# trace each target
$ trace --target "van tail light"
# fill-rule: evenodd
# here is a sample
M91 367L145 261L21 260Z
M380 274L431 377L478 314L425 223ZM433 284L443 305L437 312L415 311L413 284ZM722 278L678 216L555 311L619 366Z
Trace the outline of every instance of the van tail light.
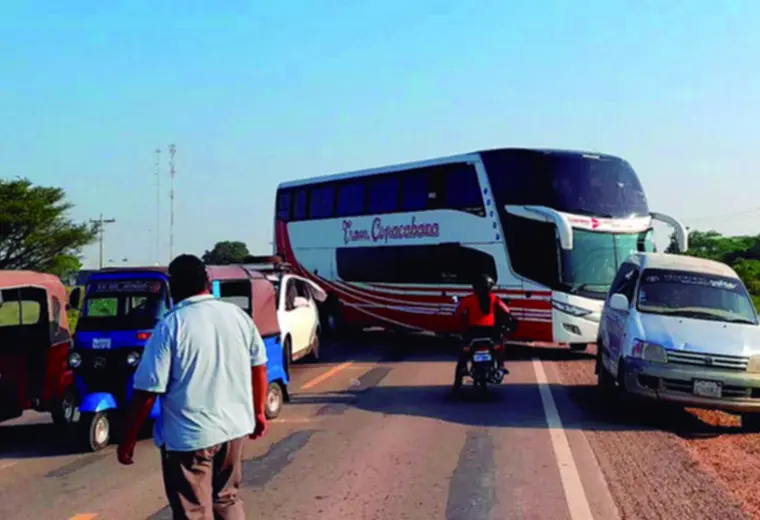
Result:
M138 332L137 335L137 340L140 341L146 341L151 337L151 333L149 332Z

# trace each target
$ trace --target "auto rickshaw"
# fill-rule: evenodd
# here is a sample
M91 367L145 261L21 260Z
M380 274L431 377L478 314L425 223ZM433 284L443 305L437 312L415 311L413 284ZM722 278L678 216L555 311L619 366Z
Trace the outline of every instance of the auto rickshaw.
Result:
M55 425L64 425L73 421L76 413L76 395L73 385L73 375L67 364L71 340L66 311L66 290L60 279L53 275L29 271L0 271L0 421L12 419L21 416L27 409L51 413Z
M107 446L111 438L112 420L121 418L133 392L134 374L154 327L172 305L168 282L168 269L164 267L142 268L107 268L91 275L85 288L84 298L74 341L74 349L69 353L68 364L74 371L74 378L79 400L81 438L90 450L97 451ZM272 419L279 414L282 404L289 399L287 387L289 378L284 358L277 321L275 291L271 283L260 273L240 266L207 266L214 296L239 305L253 318L267 346L269 383L266 414ZM148 417L160 426L160 396ZM82 292L72 290L70 305L78 309Z

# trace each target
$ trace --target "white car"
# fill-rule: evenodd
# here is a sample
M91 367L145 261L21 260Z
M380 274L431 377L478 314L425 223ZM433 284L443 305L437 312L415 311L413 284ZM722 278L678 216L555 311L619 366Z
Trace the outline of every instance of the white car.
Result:
M695 407L724 410L742 414L747 426L760 429L760 328L757 314L746 288L734 270L725 264L703 259L658 253L636 253L623 262L611 287L602 313L598 342L597 373L600 386L608 388L617 386L624 391L641 397Z
M328 297L325 291L312 281L294 274L269 273L267 277L275 286L278 300L277 305L277 314L281 332L283 348L289 355L288 361L292 362L307 357L316 362L319 358L320 338L320 321L318 305Z

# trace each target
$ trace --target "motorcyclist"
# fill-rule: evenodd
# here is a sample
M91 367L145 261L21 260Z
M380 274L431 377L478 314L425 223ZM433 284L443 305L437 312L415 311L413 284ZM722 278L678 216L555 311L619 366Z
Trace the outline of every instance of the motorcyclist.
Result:
M474 339L486 337L494 339L496 343L501 343L501 334L498 325L505 319L511 319L511 312L507 305L492 291L495 282L489 275L480 275L472 282L474 293L464 297L459 303L454 316L463 321L465 328L463 336L467 345ZM497 349L496 353L498 368L505 376L508 372L504 366L504 358L503 349ZM467 362L463 350L460 354L459 364Z

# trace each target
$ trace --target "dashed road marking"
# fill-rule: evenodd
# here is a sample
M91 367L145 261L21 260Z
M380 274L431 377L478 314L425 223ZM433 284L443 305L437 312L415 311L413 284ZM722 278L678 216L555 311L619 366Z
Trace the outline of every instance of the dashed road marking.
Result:
M96 518L98 514L91 513L88 513L84 514L78 514L71 517L67 520L92 520Z
M537 381L553 448L571 519L576 520L593 520L593 515L579 475L578 470L555 403L544 368L539 359L533 357L532 362Z
M345 362L340 365L333 367L326 372L314 378L303 385L300 389L302 391L310 389L328 379L343 370L347 368L353 364L352 362Z

